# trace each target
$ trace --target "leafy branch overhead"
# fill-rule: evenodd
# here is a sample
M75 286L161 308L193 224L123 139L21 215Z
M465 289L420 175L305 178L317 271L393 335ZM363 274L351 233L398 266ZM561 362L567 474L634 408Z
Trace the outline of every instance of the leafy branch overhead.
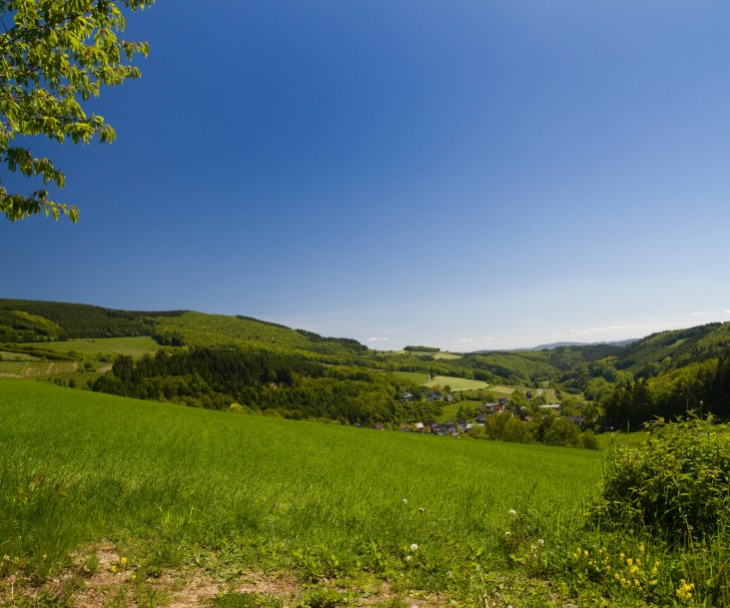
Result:
M27 177L41 177L44 186L49 184L64 187L64 174L47 158L35 158L27 148L12 145L16 136L45 136L58 142L89 143L96 135L102 143L115 139L115 130L98 115L86 115L82 103L99 95L103 86L114 86L140 76L140 70L130 63L136 54L148 55L148 43L121 41L117 35L126 28L122 7L135 11L150 6L155 0L0 0L0 53L0 161L11 172L19 171ZM0 178L0 211L12 221L42 213L58 218L63 213L75 222L78 218L78 209L50 200L48 190L39 189L28 195L9 193Z

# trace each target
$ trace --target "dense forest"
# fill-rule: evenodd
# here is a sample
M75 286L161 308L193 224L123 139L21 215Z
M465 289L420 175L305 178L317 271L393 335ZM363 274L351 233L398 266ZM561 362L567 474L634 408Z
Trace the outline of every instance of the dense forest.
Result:
M721 418L730 418L730 356L726 355L721 359L709 359L701 363L695 363L669 371L652 378L643 377L624 386L616 386L604 401L605 417L606 424L619 428L632 427L658 417L670 420L683 416L690 410L704 414L710 413Z
M411 382L399 377L355 367L328 367L296 355L286 355L260 350L213 350L205 348L167 349L135 361L130 357L118 357L111 372L99 377L93 385L93 390L143 399L178 402L191 406L222 410L227 409L272 415L295 419L329 419L351 424L366 424L414 420L433 421L440 412L440 407L422 398L418 387ZM408 390L413 399L406 400L401 396Z
M96 306L39 301L0 299L0 343L56 341L83 338L119 337L152 335L154 326L153 319L159 317L175 317L183 314L183 311L154 312L135 312L114 310Z

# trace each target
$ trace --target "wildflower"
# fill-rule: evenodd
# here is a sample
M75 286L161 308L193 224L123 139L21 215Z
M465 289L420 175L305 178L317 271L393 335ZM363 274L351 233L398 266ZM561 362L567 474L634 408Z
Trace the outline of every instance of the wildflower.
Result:
M626 561L627 565L632 566L633 564L633 560L632 558L628 558Z
M418 545L414 543L410 546L411 552L412 550L414 552L418 550Z
M407 505L408 501L406 498L403 498L402 500L402 504L405 505Z
M512 509L510 510L509 511L509 515L515 517L517 516L517 512L513 509Z
M542 546L543 544L544 546L545 541L542 539L538 539L537 542L537 544Z
M589 555L589 551L585 550L583 552L584 557L588 557Z
M425 508L421 507L418 509L419 513L423 513L425 512Z
M128 558L126 557L121 557L120 562L121 567L125 568L128 562Z
M511 532L509 530L505 531L505 533L506 538L511 536Z
M135 581L137 577L136 578L136 574L132 574L131 576L131 580L134 581Z
M690 600L693 596L692 592L694 591L694 583L688 584L685 579L681 579L680 587L676 591L676 596L681 600Z
M645 552L645 546L642 544L639 548L640 553L643 555Z
M405 557L406 561L410 561L412 560L412 556L410 555L409 555Z

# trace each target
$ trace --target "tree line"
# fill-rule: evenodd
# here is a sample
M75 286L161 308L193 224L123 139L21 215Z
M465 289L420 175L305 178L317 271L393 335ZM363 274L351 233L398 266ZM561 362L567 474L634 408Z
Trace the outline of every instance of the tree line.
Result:
M417 398L408 402L400 397L403 392L421 395L412 382L389 374L356 367L320 365L301 356L262 350L190 348L186 349L163 349L153 356L146 356L137 361L123 355L114 362L111 372L98 378L92 385L93 390L135 398L174 402L196 407L220 410L227 409L297 419L322 419L337 420L342 423L370 425L377 422L432 421L440 414L440 405Z
M726 419L730 417L730 354L718 359L711 359L666 372L653 378L641 378L625 385L616 387L604 400L605 424L619 428L633 427L658 417L670 420L683 416L690 410L702 410L702 414L711 414Z

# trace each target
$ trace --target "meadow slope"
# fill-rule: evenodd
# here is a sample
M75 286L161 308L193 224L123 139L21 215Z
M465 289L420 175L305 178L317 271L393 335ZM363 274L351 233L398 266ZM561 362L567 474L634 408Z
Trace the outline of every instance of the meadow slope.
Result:
M73 556L96 543L110 542L137 556L137 564L148 569L190 564L203 555L249 567L288 569L306 580L319 580L362 572L387 578L394 572L404 572L413 587L443 591L453 586L454 569L493 564L511 509L537 512L541 521L550 523L543 535L571 526L584 498L597 488L601 455L597 452L422 436L215 412L63 389L44 382L3 381L0 385L0 499L2 552L8 556L1 573L20 572L38 582L57 575L73 563ZM411 545L418 545L417 563L404 570Z

